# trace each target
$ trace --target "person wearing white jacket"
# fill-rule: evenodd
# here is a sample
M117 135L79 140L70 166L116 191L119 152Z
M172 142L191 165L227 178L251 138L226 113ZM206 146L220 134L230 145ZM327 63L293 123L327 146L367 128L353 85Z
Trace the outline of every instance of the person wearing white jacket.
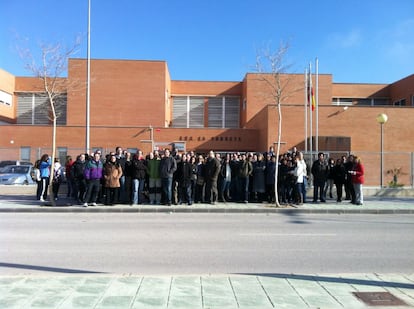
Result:
M294 173L297 178L296 183L297 190L299 199L298 200L298 204L302 204L306 202L306 196L307 174L307 168L306 163L303 157L303 153L298 151L298 155L296 157L296 165Z
M57 200L61 182L62 182L63 173L62 172L62 166L60 162L59 158L55 158L54 163L54 175L53 179L52 186L53 191L54 199Z

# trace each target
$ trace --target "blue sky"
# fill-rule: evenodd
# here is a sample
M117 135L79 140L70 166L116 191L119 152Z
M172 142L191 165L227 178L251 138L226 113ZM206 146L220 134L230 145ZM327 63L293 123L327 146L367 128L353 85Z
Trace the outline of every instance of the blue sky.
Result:
M414 73L414 0L298 0L294 1L272 0L118 0L92 0L91 21L91 59L167 60L172 80L198 80L241 81L247 72L251 72L255 61L257 50L269 45L276 50L281 42L289 42L290 46L285 60L290 66L290 73L303 73L306 67L318 57L320 73L332 74L335 82L376 83L391 83ZM86 58L88 0L0 0L0 9L2 13L0 68L18 76L30 76L16 50L16 46L30 49L35 56L40 48L40 43L54 44L59 42L69 47L73 46L77 36L81 35L82 41L78 53L73 57Z

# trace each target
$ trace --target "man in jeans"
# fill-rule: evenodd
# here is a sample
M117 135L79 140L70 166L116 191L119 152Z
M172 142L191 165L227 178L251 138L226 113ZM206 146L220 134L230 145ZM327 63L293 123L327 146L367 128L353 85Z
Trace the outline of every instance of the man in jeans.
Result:
M253 172L253 167L251 162L252 158L252 156L250 153L247 157L244 153L240 162L240 174L239 172L241 191L241 196L242 202L247 203L249 202L249 179Z
M174 173L177 169L177 163L175 159L170 154L170 153L169 149L166 149L163 157L160 163L160 174L161 178L162 188L164 195L165 200L164 202L167 206L171 206L172 200L172 189L173 175Z
M312 166L311 170L313 177L314 191L313 198L313 202L317 203L318 199L318 191L319 193L319 197L321 202L326 202L325 192L324 190L328 174L328 166L326 161L325 160L324 153L320 152L318 155L318 160L315 161Z

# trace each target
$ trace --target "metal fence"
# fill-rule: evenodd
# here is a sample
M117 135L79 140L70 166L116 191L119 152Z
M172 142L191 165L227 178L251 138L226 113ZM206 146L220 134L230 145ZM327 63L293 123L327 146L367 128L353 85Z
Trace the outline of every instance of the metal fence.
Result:
M14 160L29 161L33 163L40 158L44 154L52 154L52 147L39 147L35 148L25 147L16 147L14 148L0 148L0 160ZM58 147L56 150L56 157L60 159L61 163L65 163L67 156L70 155L75 160L79 154L85 153L85 148L74 148ZM103 154L107 154L111 152L115 151L115 149L97 148L92 148L91 151L100 150ZM136 150L137 149L128 149L135 153Z
M382 155L383 166L381 167L381 152L370 152L356 151L351 154L357 155L360 158L365 170L365 185L372 186L381 186L381 174L382 176L382 185L386 187L414 187L414 152L384 152ZM332 158L335 160L342 157L343 155L347 156L351 153L347 152L340 152L320 151L325 153L328 158ZM314 154L306 153L305 158L309 164L317 159L317 153L312 153Z
M381 186L381 174L383 181L383 186L391 186L414 187L414 152L383 152L383 167L381 171L381 152L357 152L351 152L360 157L365 169L365 185L370 186ZM26 147L9 147L7 148L0 148L0 160L18 160L34 162L46 153L51 154L51 148L45 147L32 148ZM56 155L64 165L67 155L72 156L74 160L79 154L84 153L84 148L72 148L58 147ZM329 158L337 159L344 155L348 156L350 152L336 152L319 150L325 153ZM317 159L317 153L305 153L305 159L309 166ZM104 155L116 149L111 149L99 148ZM135 152L137 149L127 149L131 152ZM96 150L93 147L92 151Z

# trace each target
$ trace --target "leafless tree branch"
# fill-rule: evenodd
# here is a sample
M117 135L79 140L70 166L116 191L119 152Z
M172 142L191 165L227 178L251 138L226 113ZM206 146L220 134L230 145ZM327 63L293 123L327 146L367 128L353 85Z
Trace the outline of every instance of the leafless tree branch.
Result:
M274 50L270 47L270 44L263 48L256 51L256 58L255 71L259 73L257 79L261 82L265 83L268 91L265 91L263 95L269 97L270 99L276 106L278 114L278 138L276 156L278 161L279 158L282 133L282 116L281 103L291 95L287 90L287 88L291 79L285 75L285 77L282 81L282 74L286 73L291 66L285 63L286 55L289 49L289 43L285 42L281 42L278 49ZM278 166L276 166L275 179L275 202L277 207L281 207L278 197Z
M26 64L25 63L25 68L35 76L41 80L43 89L48 99L48 106L46 111L53 125L52 136L52 153L51 157L52 163L50 179L50 183L52 184L54 176L54 161L56 154L56 131L57 119L60 115L59 110L60 98L66 91L69 82L63 76L67 70L68 59L77 52L81 42L80 37L78 37L70 48L65 48L61 43L53 44L40 44L40 48L41 54L39 64L35 61L35 58L29 49L17 48L20 56ZM51 202L54 207L55 204L52 187L50 185L50 192Z

